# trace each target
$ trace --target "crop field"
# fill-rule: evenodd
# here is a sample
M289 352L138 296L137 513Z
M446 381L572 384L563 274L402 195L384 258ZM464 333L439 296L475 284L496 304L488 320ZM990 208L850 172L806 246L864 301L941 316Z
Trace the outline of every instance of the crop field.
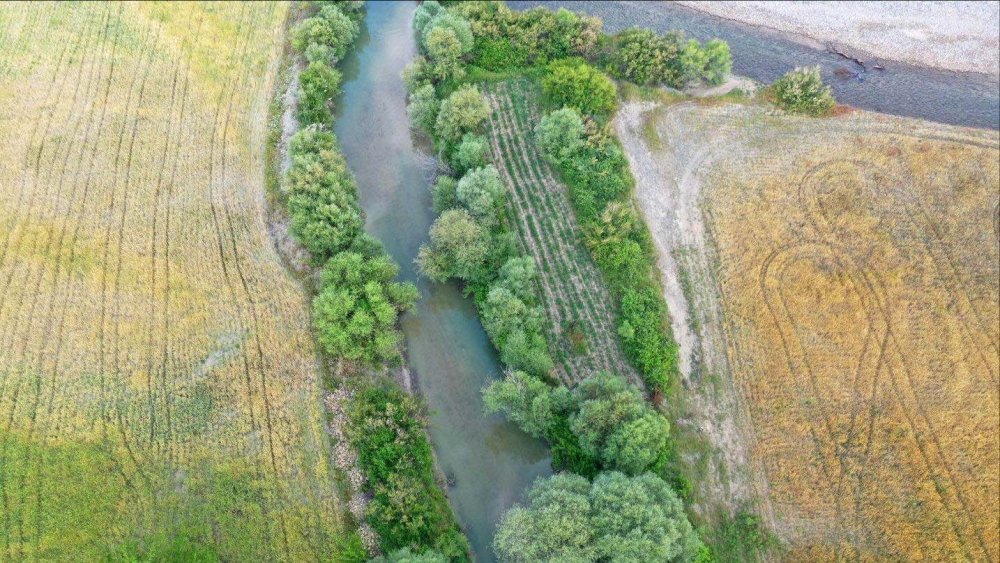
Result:
M3 3L0 12L0 268L0 560L90 560L170 553L183 559L207 544L225 560L312 560L328 553L344 526L324 426L318 361L310 334L307 303L300 287L283 269L264 225L264 153L268 114L288 8L285 3Z
M739 413L731 420L746 455L717 429L727 426L718 413L706 415L714 444L745 464L762 515L787 547L787 560L1000 560L1000 442L1000 385L1000 170L997 133L940 126L862 113L822 120L778 116L756 107L631 104L618 125L638 179L637 193L662 256L669 256L692 282L687 297L697 341L682 343L684 353L698 355L702 372L731 378ZM692 409L711 411L712 398L696 390ZM676 222L689 234L679 237Z
M599 371L608 371L626 376L637 382L639 378L624 356L617 341L613 299L605 286L600 272L593 263L586 249L568 197L567 188L555 179L534 140L534 127L541 119L536 88L526 81L519 80L487 85L482 89L492 109L489 125L491 148L502 177L510 192L509 215L522 246L534 259L539 269L540 294L550 322L549 341L555 353L557 378L571 385Z

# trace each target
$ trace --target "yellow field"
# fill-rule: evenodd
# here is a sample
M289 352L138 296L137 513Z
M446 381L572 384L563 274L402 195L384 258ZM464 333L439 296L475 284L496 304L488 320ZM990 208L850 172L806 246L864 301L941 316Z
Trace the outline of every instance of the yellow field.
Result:
M682 193L681 202L700 192L695 212L703 225L704 247L695 236L685 240L700 258L681 259L682 265L710 295L694 296L697 311L706 359L715 346L724 358L706 369L729 373L734 381L749 466L764 516L787 546L787 560L946 560L997 561L1000 557L1000 384L1000 171L997 133L939 126L866 114L823 120L773 116L760 109L735 106L704 108L688 104L649 113L662 147L663 177L638 188L648 217L657 217L656 189Z
M264 157L268 112L280 55L287 3L152 4L88 3L2 3L0 11L0 275L0 560L93 560L113 554L167 552L173 537L183 544L213 544L220 555L229 560L312 560L328 553L342 526L320 401L320 374L310 335L306 297L282 267L264 225Z

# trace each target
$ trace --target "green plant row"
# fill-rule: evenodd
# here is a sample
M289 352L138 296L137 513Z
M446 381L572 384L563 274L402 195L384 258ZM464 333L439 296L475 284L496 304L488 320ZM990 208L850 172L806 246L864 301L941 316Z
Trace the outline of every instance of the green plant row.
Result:
M296 25L291 36L292 49L309 63L299 76L297 117L301 127L289 144L291 164L285 178L286 201L293 235L309 252L313 265L320 268L313 306L313 327L316 340L325 354L340 361L349 371L401 363L402 335L398 328L399 314L412 308L419 294L413 284L395 282L399 269L379 241L363 232L364 221L355 181L333 132L332 100L340 91L341 74L335 67L357 37L364 17L364 2L355 1L312 2L315 14ZM469 546L436 479L431 447L426 431L426 421L418 401L402 392L392 382L360 379L347 383L355 392L346 412L348 441L358 455L358 467L367 479L364 492L372 497L366 508L366 521L378 536L378 547L392 558L398 552L423 554L426 561L468 561ZM362 561L367 557L356 536L337 560Z

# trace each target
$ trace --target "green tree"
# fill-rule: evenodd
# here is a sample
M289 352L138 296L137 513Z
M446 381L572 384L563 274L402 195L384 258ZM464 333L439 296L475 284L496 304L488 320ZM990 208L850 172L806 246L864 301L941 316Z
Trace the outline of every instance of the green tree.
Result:
M494 548L502 560L513 562L554 562L559 561L586 562L597 561L589 498L590 484L584 477L565 473L536 481L528 494L526 506L516 505L503 516L498 526L494 541Z
M342 76L338 70L330 67L327 63L318 60L309 63L307 67L300 75L300 85L298 99L297 117L301 125L320 124L328 125L332 122L333 116L330 107L331 100L339 93Z
M422 245L418 253L417 264L424 275L437 282L443 282L452 276L469 281L478 276L489 253L489 235L473 218L465 209L449 209L440 215L431 227L429 244Z
M502 517L494 541L495 550L504 562L553 562L557 561L643 563L650 561L679 562L693 561L703 547L687 518L680 500L663 480L651 474L633 477L616 472L598 474L592 484L582 477L566 473L538 480L529 492L526 505L516 505Z
M594 481L589 496L591 504L591 523L596 532L595 550L598 560L628 563L644 563L649 561L686 562L694 560L702 545L686 516L682 502L665 481L651 474L629 477L617 471L599 474Z
M424 31L430 21L436 16L443 11L443 7L435 0L426 0L418 5L414 13L412 24L417 33L418 37L422 37Z
M517 296L523 299L526 299L534 295L534 290L533 285L537 275L537 268L533 259L529 256L519 256L510 258L505 262L500 271L497 283L510 290Z
M434 70L433 65L422 55L416 57L408 63L402 72L402 78L406 87L407 92L411 94L415 92L420 88L427 86L433 87L434 77Z
M797 68L785 74L771 86L778 106L792 112L816 116L826 115L832 110L835 104L831 88L823 83L818 66L806 68Z
M467 85L458 89L442 102L437 118L435 130L440 141L447 143L457 142L465 133L473 131L488 118L490 110L477 87Z
M727 42L717 39L713 39L705 43L703 50L706 58L706 62L703 74L705 81L711 85L718 85L725 81L732 68L732 59L730 49Z
M432 187L432 201L435 212L439 214L457 205L457 199L456 192L457 182L454 178L444 175L440 175L437 179L435 183Z
M487 142L485 137L481 135L475 135L471 133L466 133L462 138L451 159L451 165L457 174L462 174L474 168L485 166L487 162Z
M416 288L411 284L392 281L398 273L398 267L386 254L372 259L353 252L342 252L331 258L321 273L321 290L315 299L313 321L319 343L325 351L333 356L375 365L398 359L402 337L396 328L399 313L411 309L418 296Z
M436 14L427 24L423 29L421 35L421 40L425 49L429 49L428 41L431 33L435 30L446 30L451 31L459 42L461 55L467 53L473 48L474 42L474 38L470 23L469 21L459 15L446 11L441 11Z
M539 146L544 154L557 163L563 162L578 151L583 146L585 129L584 123L577 110L567 107L549 113L543 117L536 127L535 132Z
M333 63L342 58L359 33L358 23L343 13L337 5L329 4L322 7L317 15L304 20L293 30L291 42L296 51L306 53L311 45L318 45L321 49L312 48L310 62L318 60L328 63Z
M357 199L357 189L353 177L340 152L334 134L312 127L300 130L292 139L290 145L292 163L287 175L288 193L288 207L291 217L291 227L298 240L319 260L326 259L349 245L361 230L363 221Z
M432 75L436 81L443 81L462 78L465 72L460 60L463 54L461 43L454 31L446 27L433 27L426 35L425 48L430 58Z
M612 52L609 62L612 74L618 78L628 80L641 85L648 85L665 83L673 84L673 68L679 55L680 39L678 34L669 34L665 36L659 36L649 29L629 28L618 34L615 39L616 48Z
M559 61L549 65L548 72L542 81L543 91L556 105L572 107L586 115L606 115L611 113L617 108L617 90L613 82L598 70L583 62Z
M624 471L630 474L638 474L650 467L666 449L669 438L669 425L665 417L653 410L644 400L639 390L621 377L606 373L600 373L581 382L573 391L577 406L570 418L572 431L578 437L581 448L590 455L600 459L604 467Z
M484 328L496 344L503 362L515 370L523 370L539 376L545 376L552 368L552 363L542 331L544 323L544 314L541 308L526 302L509 289L500 285L495 285L488 293L485 301L481 305L480 310Z
M432 137L434 130L434 125L437 119L440 103L437 97L433 86L428 84L418 88L409 97L408 112L410 127L419 130Z
M708 58L697 39L691 39L682 44L677 61L678 74L677 81L676 87L684 87L701 79L703 75L708 62Z
M408 548L403 548L392 553L386 556L382 556L371 559L368 563L448 563L448 559L440 553L435 551L428 551L421 553L414 553Z
M527 433L537 438L546 436L553 427L557 418L571 406L572 398L565 387L553 388L538 378L519 371L511 371L503 379L494 381L484 389L483 395L487 413L504 412L508 419L515 423Z
M496 168L491 164L484 167L477 168L469 171L458 182L456 192L458 202L464 207L483 225L490 225L495 224L502 205L505 187Z

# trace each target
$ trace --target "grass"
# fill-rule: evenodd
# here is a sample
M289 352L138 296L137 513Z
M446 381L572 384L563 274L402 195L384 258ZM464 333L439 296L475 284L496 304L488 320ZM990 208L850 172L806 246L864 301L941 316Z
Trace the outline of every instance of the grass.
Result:
M791 560L871 559L888 560L996 560L1000 551L996 497L1000 494L997 385L1000 314L998 279L998 142L996 134L865 115L823 120L767 115L752 106L741 113L689 106L675 109L665 133L699 139L706 158L687 163L698 168L709 251L719 262L705 281L719 286L719 324L702 333L724 332L725 343L709 343L724 352L736 389L751 421L747 471L762 478L761 515L770 519ZM722 518L708 537L718 537L720 552L761 542L744 515L731 522ZM685 155L673 155L677 177L684 176ZM683 149L698 154L699 145Z
M81 4L0 5L2 138L6 149L0 160L0 503L0 559L94 560L108 554L147 556L178 551L233 560L316 559L334 553L344 524L333 482L320 398L320 377L301 290L282 268L262 221L268 105L276 77L287 4Z
M489 125L489 134L496 163L510 192L507 216L525 251L532 256L539 269L539 286L549 323L548 338L557 363L557 378L569 385L600 371L610 371L638 379L621 352L616 337L614 302L607 290L602 276L589 257L565 187L557 181L535 145L533 127L540 118L539 93L535 85L523 78L480 86L493 109Z

